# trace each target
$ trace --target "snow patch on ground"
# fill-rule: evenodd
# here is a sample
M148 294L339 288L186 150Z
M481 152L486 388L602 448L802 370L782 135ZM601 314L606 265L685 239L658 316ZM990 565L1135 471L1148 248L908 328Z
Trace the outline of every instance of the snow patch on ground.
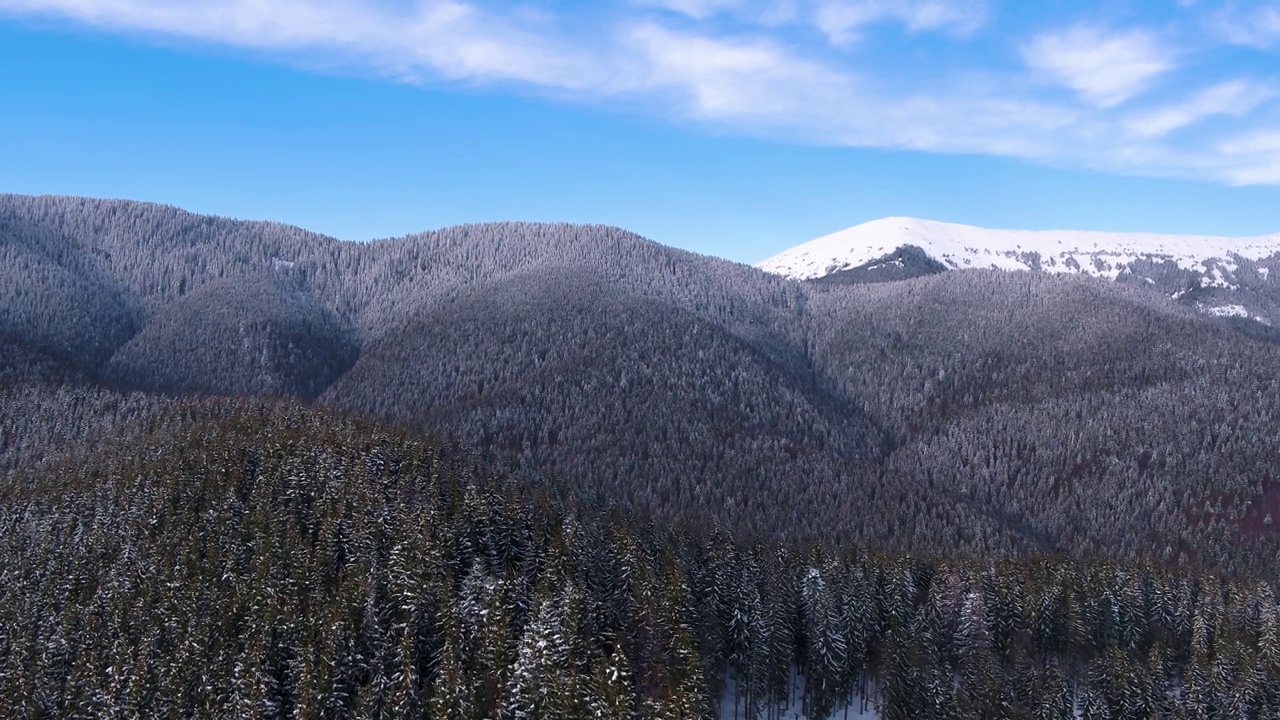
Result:
M915 245L928 255L951 268L990 268L1006 270L1028 270L1037 268L1051 273L1078 273L1114 279L1136 260L1172 261L1180 268L1206 274L1207 286L1233 288L1232 277L1237 268L1235 258L1258 260L1280 253L1280 234L1252 237L1235 237L1077 231L1000 230L910 218L892 217L866 223L807 242L759 263L759 269L797 279L810 279L863 265L889 255L904 245Z
M1250 315L1246 308L1240 305L1232 304L1222 306L1206 307L1202 310L1209 315L1223 317L1249 317Z
M871 270L887 267L904 267L903 261L899 259L877 263L867 266L866 269Z
M1214 306L1210 306L1203 303L1197 303L1197 310L1208 315L1219 317L1235 317L1248 318L1271 327L1271 322L1266 318L1250 313L1246 307L1238 304L1230 304Z
M737 681L731 672L726 679L724 692L721 698L719 717L723 720L760 720L766 716L779 720L864 720L879 720L880 716L876 700L877 694L873 683L869 683L866 698L855 689L845 703L838 705L834 712L826 718L811 718L803 712L803 699L805 692L805 677L796 672L794 667L791 674L791 690L787 702L779 704L768 713L761 711L759 717L754 719L747 717L744 699L740 693Z

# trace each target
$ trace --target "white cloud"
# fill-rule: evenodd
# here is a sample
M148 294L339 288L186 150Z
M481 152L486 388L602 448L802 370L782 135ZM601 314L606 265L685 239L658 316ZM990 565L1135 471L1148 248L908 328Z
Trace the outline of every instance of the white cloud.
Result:
M888 21L899 21L910 31L941 30L963 35L971 33L984 25L987 17L987 3L983 0L817 0L814 9L815 24L836 44L846 44L856 39L863 28L874 23Z
M1277 96L1276 88L1245 80L1237 79L1218 84L1202 90L1185 101L1142 111L1128 118L1125 123L1130 132L1143 137L1158 137L1192 125L1213 116L1241 116L1252 112L1262 104Z
M1109 32L1097 27L1083 25L1038 35L1023 48L1023 56L1028 65L1053 81L1077 92L1088 101L1100 107L1107 108L1121 104L1145 90L1154 79L1175 68L1174 55L1151 34L1144 31Z
M577 88L600 82L583 54L568 43L560 43L457 0L434 0L417 3L408 9L354 0L209 0L0 0L0 12L56 15L101 27L185 37L261 50L319 50L344 52L394 74L411 77L427 71L445 78L488 81L505 80Z
M656 91L675 98L683 115L729 127L745 128L809 142L866 147L888 147L928 151L971 152L1027 157L1051 156L1052 134L1077 121L1076 113L1070 109L1029 100L994 97L985 89L958 83L947 96L935 96L876 85L863 75L849 70L842 71L801 56L774 42L757 38L726 39L675 31L650 22L633 27L625 36L624 45L636 48L639 60L626 85L629 91Z
M851 95L855 81L852 77L798 57L772 42L758 39L721 39L673 31L652 23L644 23L633 28L626 34L627 42L638 51L641 86L674 91L686 98L688 114L701 118L739 121L745 118L762 118L774 124L790 115L798 123L804 123L816 111L842 104Z
M1195 52L1185 48L1177 58L1154 34L1139 29L1113 33L1085 25L1037 35L1018 47L1037 74L1078 93L1084 103L1034 81L1021 66L1001 65L999 52L966 54L964 68L935 60L978 41L955 42L954 35L974 32L989 21L985 4L952 0L790 0L626 0L586 21L556 13L553 5L502 6L497 0L0 0L0 15L59 17L104 30L182 38L266 52L271 56L357 69L391 78L429 83L458 82L552 96L564 101L623 106L723 130L815 144L996 155L1117 172L1190 177L1232 183L1280 183L1280 86L1235 66L1229 79L1198 72L1194 92L1178 66L1195 67ZM899 23L909 31L939 31L945 37L903 39L925 50L919 55L874 56L873 48L847 53L812 40L819 10L846 12L823 29L835 40L872 32L874 24ZM1142 96L1156 80L1167 76L1156 102Z
M1242 9L1232 4L1210 16L1208 26L1213 33L1229 43L1261 49L1280 49L1280 5L1272 4Z
M720 12L739 9L744 5L743 0L641 0L640 4L646 6L669 10L697 19L704 19Z
M788 25L812 26L823 33L833 45L846 45L859 38L864 29L874 24L895 23L902 25L911 33L938 31L960 36L969 35L984 25L988 16L988 0L634 0L638 5L672 11L700 21L721 13L749 25L769 27Z
M1224 141L1218 149L1228 162L1223 174L1229 182L1241 185L1264 184L1280 184L1280 130L1266 130L1247 133Z

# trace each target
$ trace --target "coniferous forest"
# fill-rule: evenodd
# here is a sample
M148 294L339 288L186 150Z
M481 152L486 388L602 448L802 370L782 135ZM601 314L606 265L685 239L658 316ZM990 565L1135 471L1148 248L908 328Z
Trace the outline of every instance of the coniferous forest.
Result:
M1144 289L1085 278L965 270L881 283L800 283L658 245L615 228L521 224L470 226L366 244L344 243L277 224L236 222L138 203L0 196L0 716L19 718L1224 718L1280 718L1280 615L1275 594L1280 508L1280 345L1189 312Z

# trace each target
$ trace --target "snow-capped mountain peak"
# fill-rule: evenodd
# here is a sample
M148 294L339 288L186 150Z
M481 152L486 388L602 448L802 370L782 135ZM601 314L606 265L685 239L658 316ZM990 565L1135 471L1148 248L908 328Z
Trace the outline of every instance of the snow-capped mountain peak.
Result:
M1280 234L1251 237L1236 237L1083 231L1039 231L991 229L905 217L890 217L864 223L799 245L759 263L760 269L798 279L812 279L872 264L906 246L916 246L932 259L951 269L988 268L1086 274L1114 279L1138 261L1172 262L1180 269L1206 273L1207 285L1228 287L1238 259L1257 261L1280 253Z

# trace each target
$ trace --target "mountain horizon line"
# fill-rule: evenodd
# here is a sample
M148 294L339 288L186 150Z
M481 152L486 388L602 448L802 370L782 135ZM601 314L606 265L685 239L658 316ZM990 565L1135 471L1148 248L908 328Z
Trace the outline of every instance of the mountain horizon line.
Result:
M611 228L628 232L664 246L704 256L759 268L770 272L771 262L798 248L862 228L870 229L902 223L924 227L966 229L992 233L1070 234L1116 238L1177 238L1228 241L1274 240L1280 250L1280 227L1275 232L1241 235L1186 232L1162 232L1146 230L1114 230L1102 228L1083 229L1063 227L1046 227L1034 228L967 223L913 215L890 214L861 221L807 240L799 240L790 245L779 243L783 249L756 262L733 260L720 254L685 248L632 230L623 224L602 221L550 220L525 220L517 217L473 220L429 226L404 233L357 238L345 238L320 230L314 230L305 224L262 217L251 217L206 210L194 210L177 203L128 197L81 195L70 193L38 193L4 192L0 197L60 200L83 200L108 203L122 203L176 210L195 216L222 220L287 227L338 242L357 244L399 240L448 229L506 223L525 223L533 225Z

